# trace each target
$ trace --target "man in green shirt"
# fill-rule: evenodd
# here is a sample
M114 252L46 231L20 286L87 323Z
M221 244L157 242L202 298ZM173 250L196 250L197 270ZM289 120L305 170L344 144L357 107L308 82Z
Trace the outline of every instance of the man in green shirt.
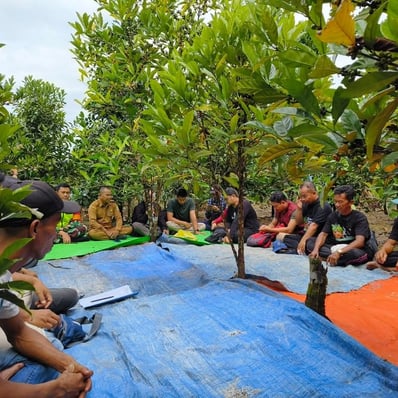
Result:
M186 189L182 188L178 188L176 195L176 198L170 200L167 205L167 226L170 231L187 230L195 234L205 229L206 227L204 223L198 223L195 208L195 204L193 199L188 197L188 193Z

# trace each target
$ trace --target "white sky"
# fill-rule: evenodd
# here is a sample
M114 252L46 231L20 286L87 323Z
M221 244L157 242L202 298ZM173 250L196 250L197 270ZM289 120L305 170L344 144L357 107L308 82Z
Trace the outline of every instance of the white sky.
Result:
M75 100L80 100L84 97L85 86L80 80L77 63L73 58L73 54L69 51L72 47L70 43L72 37L73 29L68 23L77 21L76 13L86 12L90 14L97 10L98 4L93 0L0 0L0 40L5 46L0 48L0 73L8 78L14 75L16 86L20 85L25 76L31 75L36 79L47 81L62 89L67 93L65 110L68 121L72 121L81 109Z

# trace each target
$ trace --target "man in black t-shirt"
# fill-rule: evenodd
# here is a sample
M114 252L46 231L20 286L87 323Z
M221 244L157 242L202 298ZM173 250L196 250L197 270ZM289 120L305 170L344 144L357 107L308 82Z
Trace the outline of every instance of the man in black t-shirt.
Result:
M319 197L314 184L310 181L306 181L300 186L299 193L299 198L297 202L296 201L297 207L291 218L296 220L296 224L305 226L302 234L286 234L283 241L289 249L296 249L297 254L309 254L306 250L306 243L309 238L316 236L320 233L325 223L328 216L332 211L331 206L327 202L321 205Z
M334 193L334 202L336 209L328 217L325 224L317 238L310 238L307 242L307 250L311 252L308 256L316 258L320 257L325 260L330 266L362 265L374 257L374 251L369 243L371 237L371 233L366 215L352 208L355 192L351 185L343 185L335 188Z
M376 268L380 268L389 271L398 271L398 251L394 251L394 247L398 245L398 218L396 218L393 225L392 230L388 239L383 245L376 253L374 260L376 261L371 261L366 264L368 270L372 270Z
M222 225L229 234L230 237L234 243L238 243L239 232L238 231L238 218L239 196L237 190L229 186L225 191L227 196L226 201L228 206L224 211L222 215L215 219L212 223L211 229L214 230ZM242 203L243 207L244 231L244 241L246 242L249 236L257 232L259 228L259 224L256 212L251 204L247 199L243 199ZM223 239L223 243L229 243L229 239L227 235Z

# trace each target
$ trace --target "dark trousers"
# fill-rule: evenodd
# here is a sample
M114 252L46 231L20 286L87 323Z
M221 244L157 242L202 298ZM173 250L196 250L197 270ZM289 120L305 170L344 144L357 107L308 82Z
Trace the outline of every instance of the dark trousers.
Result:
M76 289L70 288L51 288L50 291L53 298L53 302L51 304L49 308L51 310L57 314L64 313L69 309L73 307L77 303L79 299L79 295ZM36 309L35 303L38 301L38 297L34 292L31 309Z
M398 251L394 251L388 255L386 260L384 264L381 264L385 267L395 267L398 262Z
M355 265L353 266L364 264L369 261L369 257L366 251L361 249L355 248L344 254L340 256L339 260L337 262L336 266L342 266L344 267L348 265ZM325 244L319 249L319 256L324 259L327 259L331 253L331 248L335 244ZM316 238L312 237L307 240L306 245L306 252L311 253L315 245Z
M284 237L283 241L289 249L297 249L299 243L302 237L302 235L296 234L289 234Z

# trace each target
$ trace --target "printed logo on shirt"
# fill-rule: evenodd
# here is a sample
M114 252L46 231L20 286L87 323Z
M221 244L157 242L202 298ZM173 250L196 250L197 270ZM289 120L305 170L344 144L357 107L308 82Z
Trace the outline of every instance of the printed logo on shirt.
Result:
M350 241L354 240L354 237L350 236L347 232L344 227L339 224L332 224L332 229L333 235L336 241Z

